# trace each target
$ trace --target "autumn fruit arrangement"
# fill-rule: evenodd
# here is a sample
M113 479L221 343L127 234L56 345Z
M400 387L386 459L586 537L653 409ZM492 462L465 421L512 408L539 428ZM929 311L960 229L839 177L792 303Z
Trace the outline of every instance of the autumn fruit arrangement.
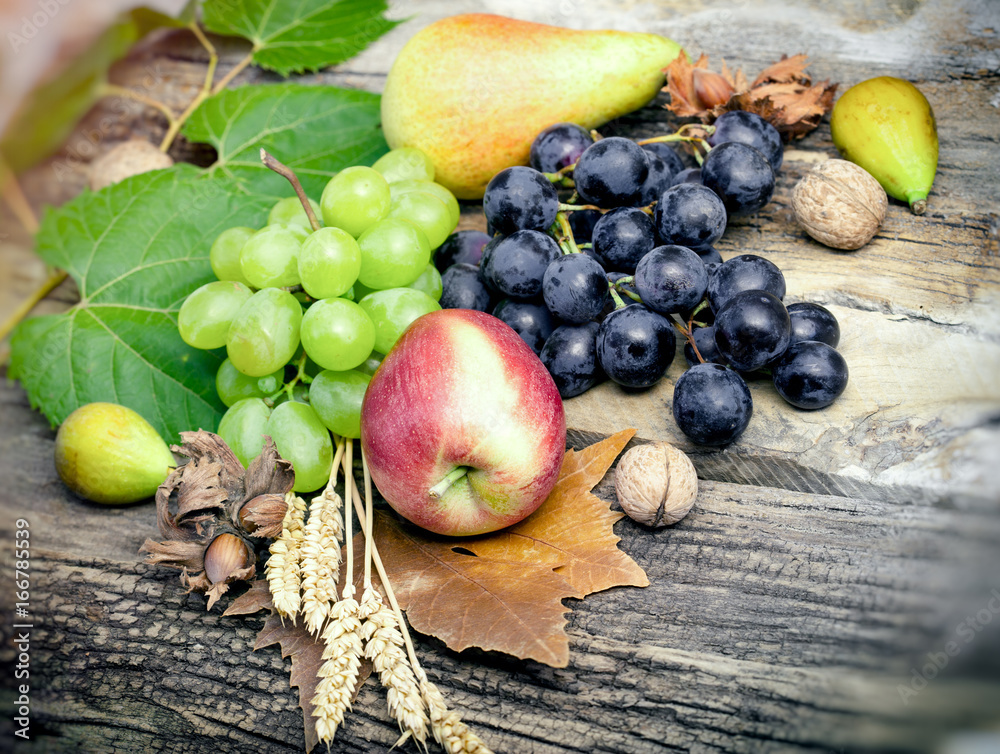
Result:
M489 752L485 743L452 711L421 665L409 630L438 637L455 651L477 646L561 667L569 663L564 601L618 585L645 586L646 574L617 545L612 526L625 514L651 529L675 524L690 511L697 497L697 472L685 453L665 442L628 444L635 432L626 429L583 450L568 450L563 403L608 380L627 390L646 390L665 378L681 339L688 368L676 377L670 408L680 432L697 446L723 447L738 440L754 413L748 380L765 379L796 409L824 409L843 393L849 380L836 317L817 303L784 304L785 276L770 260L746 251L724 261L714 246L736 219L754 215L771 201L787 141L804 136L831 110L834 141L846 160L828 160L804 177L792 194L795 217L810 236L835 249L857 249L872 240L885 218L888 194L922 213L936 171L937 143L930 106L913 86L883 77L854 86L834 105L835 85L810 81L804 56L782 59L753 79L691 59L672 40L648 34L573 31L473 13L433 23L413 37L393 64L383 97L287 83L232 89L207 85L183 117L169 118L169 133L214 146L219 161L203 171L180 163L147 173L120 172L46 217L37 239L43 259L72 271L86 305L23 323L13 339L12 373L59 428L56 469L71 490L95 503L129 503L155 494L159 537L142 545L148 562L180 570L182 583L212 606L237 584L250 584L227 605L226 616L269 611L255 648L279 644L293 659L292 684L299 687L308 750L334 739L360 683L377 673L403 740L436 741L448 752ZM649 102L665 83L673 113L693 120L671 133L634 141L592 130ZM119 393L121 375L133 385L153 385L161 403L147 417L99 399ZM284 56L280 28L245 61L282 73L331 64L332 57L296 67ZM481 200L488 231L457 230L461 200ZM590 491L615 463L614 488L623 515ZM426 606L445 591L464 607L451 620ZM221 4L208 1L204 19L217 34L229 27ZM352 134L348 147L314 148L329 131ZM81 407L56 398L68 372ZM317 18L334 19L337 4L315 1ZM106 352L115 353L115 371L97 368ZM907 135L896 143L878 140L890 128Z

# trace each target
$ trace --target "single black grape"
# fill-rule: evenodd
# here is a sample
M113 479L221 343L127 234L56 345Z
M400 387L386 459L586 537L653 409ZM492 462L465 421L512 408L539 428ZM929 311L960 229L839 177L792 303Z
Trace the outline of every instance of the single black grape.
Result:
M836 317L827 309L821 305L807 302L788 304L787 309L791 323L791 343L803 341L818 341L826 343L834 348L838 346L840 338L840 328Z
M586 148L595 142L589 131L574 123L560 122L546 128L535 137L530 148L530 166L536 170L546 173L554 173L575 163Z
M496 305L491 313L511 327L532 349L536 354L540 353L545 342L558 324L545 305L536 301L524 301L512 299L502 299Z
M745 111L735 110L721 114L714 123L715 132L706 139L710 145L714 147L727 142L738 142L756 148L764 154L775 173L780 169L783 161L783 146L780 134L775 127L758 115Z
M486 188L483 200L483 208L488 222L493 229L508 236L518 230L547 230L555 219L559 203L557 193L551 182L537 170L523 166L514 166L500 171L490 181Z
M801 341L790 346L773 366L773 384L780 395L791 405L804 409L819 409L830 405L845 391L848 381L848 367L845 359L834 347L820 341Z
M639 303L612 311L600 324L597 337L597 354L600 365L609 378L625 387L644 388L653 385L662 378L675 355L676 339L673 326L666 318Z
M738 142L726 142L712 149L705 158L701 168L702 182L720 196L730 218L754 214L770 201L775 187L775 176L767 157L757 149Z
M609 287L604 268L593 258L581 253L563 255L550 263L544 273L542 290L545 302L551 313L559 319L572 324L581 324L596 318L602 311L609 297Z
M761 368L782 354L788 347L790 339L790 320L786 309L780 300L766 291L753 290L742 292L731 298L718 312L714 323L716 343L721 354L736 370L748 372Z
M637 208L631 207L620 207L612 210L603 215L595 224L592 238L593 250L606 269L633 273L640 259L656 246L656 237L653 223L648 214Z
M568 398L581 394L599 382L604 376L596 356L596 341L599 325L595 321L577 325L562 325L555 328L542 347L539 357L553 378L561 397Z
M655 142L642 145L642 149L660 158L670 170L675 175L685 169L683 160L674 148L664 142Z
M592 239L592 235L595 225L603 215L599 210L589 209L583 210L575 210L566 212L574 236L574 240L578 243L589 243Z
M704 264L699 256L687 247L675 245L665 245L653 249L642 258L636 268L635 277L635 286L644 304L652 310L662 314L670 314L692 309L703 299L708 282L708 275Z
M697 355L690 342L685 343L684 353L689 366L704 362L711 362L725 365L727 362L718 349L715 339L715 332L714 325L695 328L691 334L698 349ZM697 359L700 353L701 360Z
M739 437L748 425L753 413L753 407L751 394L744 380L736 371L720 364L705 363L693 366L682 374L675 383L672 404L672 410L676 423L685 436L697 444L711 446L721 446L729 444Z
M654 212L654 222L661 244L673 244L695 248L711 246L723 237L727 222L726 208L717 194L703 185L692 183L683 183L671 187L662 193Z
M717 266L722 264L723 260L720 253L712 246L706 246L693 249L699 256L705 264L710 276L714 270L711 265Z
M608 137L598 141L586 149L577 162L573 175L576 190L586 202L605 208L631 206L640 200L643 187L649 172L647 153L632 141L622 137Z
M478 267L479 276L481 280L490 294L492 299L498 299L503 297L502 292L498 290L490 278L488 272L493 254L496 247L504 237L498 233L492 237L483 248L481 258Z
M501 239L491 251L483 264L486 276L499 291L507 296L520 299L529 299L539 296L542 290L542 279L548 265L560 256L561 252L557 243L550 235L534 230L519 230Z
M461 262L451 265L442 275L442 293L439 303L445 309L454 308L473 309L487 312L491 299L490 293L480 277L478 267L468 263Z
M766 290L779 299L783 299L786 291L786 285L782 272L774 263L760 256L751 254L742 254L725 261L712 274L708 285L707 294L712 310L718 312L731 297L745 290Z
M449 235L445 240L434 252L434 265L443 274L452 264L463 263L478 265L481 259L484 247L491 239L490 235L478 230L458 230Z
M646 156L649 164L649 171L643 187L639 204L645 206L657 201L665 190L671 187L676 171L657 155L650 153Z
M702 184L703 182L700 168L695 167L693 168L686 168L675 175L672 182L672 185L677 185L685 183L689 183Z

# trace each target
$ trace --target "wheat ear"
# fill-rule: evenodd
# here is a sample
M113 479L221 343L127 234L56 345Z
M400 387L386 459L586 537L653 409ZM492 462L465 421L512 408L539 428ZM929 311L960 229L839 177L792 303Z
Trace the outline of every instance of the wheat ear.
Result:
M301 551L302 593L301 611L305 618L306 626L311 633L318 634L329 615L332 604L337 600L336 586L340 568L341 541L343 536L343 501L335 489L337 475L344 448L344 441L339 439L329 481L322 493L314 498L310 504Z
M351 527L351 511L345 501L344 528L346 559L343 598L332 605L329 620L322 634L325 645L323 656L324 662L317 673L320 679L313 699L317 738L328 745L333 740L338 728L342 723L357 685L363 648L361 634L360 606L354 597L353 572L353 547ZM344 457L345 483L345 500L349 500L350 492L353 482L350 473L352 450L352 441L347 439Z
M287 508L283 521L281 535L273 541L269 549L270 554L265 568L265 572L275 609L282 618L289 618L294 625L300 606L301 573L300 568L301 546L304 536L304 519L306 507L305 501L292 492L288 492L285 497Z
M418 660L413 642L373 538L369 535L371 560L376 568L402 637L411 668L417 681L422 701L421 706L426 705L429 715L430 728L436 741L450 754L494 754L464 722L456 712L449 710L439 690L430 682ZM359 517L367 520L365 506L355 485L350 493ZM366 494L370 502L370 482L366 475ZM365 459L362 448L362 467L366 468Z
M372 534L373 512L370 477L365 456L362 448L362 464L365 489L364 504L365 550L364 595L362 599L362 611L365 617L362 629L365 657L371 661L386 692L388 711L397 722L404 737L411 735L416 739L422 749L426 749L427 732L430 724L413 670L409 662L395 614L372 585L371 572L374 542Z

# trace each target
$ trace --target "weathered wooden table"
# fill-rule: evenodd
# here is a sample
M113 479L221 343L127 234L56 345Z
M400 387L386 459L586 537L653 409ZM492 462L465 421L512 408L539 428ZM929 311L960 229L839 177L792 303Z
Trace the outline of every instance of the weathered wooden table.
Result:
M811 414L785 406L766 383L752 384L756 415L740 441L722 451L693 448L677 433L669 409L677 365L655 389L631 394L607 384L565 404L577 446L631 425L639 438L675 441L691 453L702 481L693 513L673 528L653 532L624 520L616 526L623 548L649 573L648 589L618 588L570 603L571 664L563 670L483 652L454 653L435 640L421 637L417 651L446 696L497 752L824 751L1000 751L1000 51L1000 5L988 0L776 4L745 2L622 4L595 0L589 3L487 3L484 9L566 26L653 30L754 74L783 53L807 52L813 77L849 84L886 73L915 81L936 110L941 141L939 173L926 216L916 218L896 202L875 241L857 252L836 252L814 243L794 225L788 199L795 182L816 162L836 155L826 124L787 150L774 201L757 216L734 224L718 246L724 257L750 251L771 258L787 275L788 299L821 302L839 317L852 383L835 406ZM26 752L295 751L303 747L301 714L278 648L250 651L264 617L224 618L181 588L174 572L142 565L137 549L156 529L151 504L111 510L83 504L60 485L52 461L54 432L16 384L0 384L0 543L4 577L0 593L0 748ZM409 20L352 61L309 79L379 91L394 54L414 31L437 17L484 6L411 0L392 9ZM12 737L16 702L13 546L17 518L31 526L30 743ZM204 57L190 38L176 33L115 70L120 84L136 81L151 62L164 72L157 95L182 103L202 80ZM342 752L384 751L398 738L380 690L369 681L331 749ZM0 303L8 312L44 274L25 237L5 215ZM603 133L645 137L674 128L662 96L656 103L603 129ZM83 171L55 186L43 167L22 178L33 203L64 201L82 186ZM138 108L105 143L163 128ZM64 285L39 310L64 309L74 292ZM478 209L467 205L462 227L483 227ZM222 45L224 68L240 55L238 45ZM610 473L597 492L613 498Z

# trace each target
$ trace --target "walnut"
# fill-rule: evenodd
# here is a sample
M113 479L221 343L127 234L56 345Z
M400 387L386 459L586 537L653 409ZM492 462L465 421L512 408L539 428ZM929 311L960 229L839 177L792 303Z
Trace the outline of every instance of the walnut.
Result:
M666 443L658 442L634 447L623 455L615 469L615 487L618 500L626 514L635 521L653 527L661 527L677 523L691 510L697 494L697 475L693 464L685 453Z
M170 167L174 164L173 159L148 141L134 139L119 144L91 163L90 170L90 188L95 191L134 175L152 170Z
M792 206L796 219L812 238L832 248L851 250L858 249L870 241L884 221L888 205L886 192L874 177L856 164L841 159L831 159L818 165L802 178L792 192Z

